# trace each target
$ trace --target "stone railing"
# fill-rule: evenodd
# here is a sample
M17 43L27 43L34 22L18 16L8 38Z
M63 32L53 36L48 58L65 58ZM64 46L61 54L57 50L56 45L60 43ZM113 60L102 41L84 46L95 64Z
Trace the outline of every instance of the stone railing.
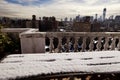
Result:
M20 33L28 30L32 28L3 28L2 27L1 32L6 33Z
M49 49L47 50L51 53L55 53L55 52L59 53L64 52L76 52L93 51L98 51L115 50L120 50L120 32L39 32L35 29L32 29L30 30L20 34L21 42L21 46L23 54L24 53L31 53L29 52L34 53L44 53L46 52L45 47L46 46L48 46Z
M81 52L88 51L95 51L110 50L120 50L120 32L47 32L46 35L47 39L49 39L50 45L49 44L50 48L50 53L55 52L61 53L62 52L76 52L83 51Z
M93 51L98 51L115 50L120 50L120 32L38 32L38 29L34 29L26 28L28 29L23 28L17 29L19 28L11 28L13 29L6 28L8 29L3 29L0 31L5 32L10 32L16 33L16 32L20 33L19 38L20 36L21 46L22 53L45 53L46 51L47 50L51 53L58 52L56 53L67 52L76 52ZM49 48L47 49L45 49L46 45Z

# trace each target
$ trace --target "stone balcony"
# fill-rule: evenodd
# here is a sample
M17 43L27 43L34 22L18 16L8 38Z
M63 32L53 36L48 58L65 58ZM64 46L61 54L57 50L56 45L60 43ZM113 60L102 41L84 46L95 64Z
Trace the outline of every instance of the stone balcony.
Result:
M56 53L69 52L77 52L94 51L98 51L115 50L120 50L120 32L38 32L38 29L34 29L28 28L30 29L26 29L20 28L22 29L3 29L0 31L5 32L16 32L20 33L19 35L21 43L21 47L22 53L46 53L46 51L45 46L47 45L49 49L50 54L51 53L58 52Z
M21 43L21 49L23 54L16 54L8 55L5 59L0 62L0 80L120 80L120 76L119 78L120 72L120 52L114 50L120 50L120 32L40 32L39 33L37 29L15 29L11 28L13 29L3 29L1 30L2 32L19 33L19 35ZM49 50L50 53L54 53L56 54L43 54L47 52L44 46L48 46ZM42 53L40 54L34 54L36 53ZM63 54L58 54L61 53Z

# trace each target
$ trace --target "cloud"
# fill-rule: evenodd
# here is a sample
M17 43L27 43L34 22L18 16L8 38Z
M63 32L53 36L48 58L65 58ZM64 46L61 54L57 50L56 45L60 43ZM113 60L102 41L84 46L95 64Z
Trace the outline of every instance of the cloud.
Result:
M117 15L120 14L120 1L118 0L106 0L106 3L105 1L104 3L105 0L49 0L49 3L48 0L17 0L20 2L16 3L13 3L9 1L9 2L5 0L0 0L0 15L3 16L13 17L26 18L32 18L30 17L34 14L38 16L36 17L50 16L54 16L58 18L70 17L74 17L79 14L82 16L89 15L93 16L97 13L99 16L102 15L103 8L106 7L107 9L107 16L113 15ZM29 5L21 5L24 3L29 3ZM21 4L18 4L19 3Z
M93 4L97 2L99 0L85 0L83 1L87 4Z
M40 1L38 0L19 0L17 1L21 3L26 2L31 2Z

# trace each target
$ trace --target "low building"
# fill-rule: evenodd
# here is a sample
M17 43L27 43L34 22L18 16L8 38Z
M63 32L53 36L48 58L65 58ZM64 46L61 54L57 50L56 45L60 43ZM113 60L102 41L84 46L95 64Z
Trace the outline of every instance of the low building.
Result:
M91 30L91 23L85 22L75 22L73 25L73 31L78 32L90 32Z
M73 24L73 31L78 32L90 32L91 30L91 21L90 23L91 17L89 16L87 16L83 18L85 20L83 21L78 22L76 20Z
M101 26L100 22L94 21L91 25L91 32L100 32L100 28Z

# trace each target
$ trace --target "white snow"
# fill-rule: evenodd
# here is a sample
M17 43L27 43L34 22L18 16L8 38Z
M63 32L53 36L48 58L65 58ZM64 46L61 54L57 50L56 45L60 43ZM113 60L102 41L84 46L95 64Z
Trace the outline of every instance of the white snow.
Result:
M87 72L98 73L115 72L120 72L120 52L118 51L101 51L99 52L87 52L69 53L61 53L43 54L20 54L10 55L5 58L0 64L0 80L14 79L18 77L22 77L29 76L39 75L43 74L43 73L47 75L48 74L54 73L67 72Z

